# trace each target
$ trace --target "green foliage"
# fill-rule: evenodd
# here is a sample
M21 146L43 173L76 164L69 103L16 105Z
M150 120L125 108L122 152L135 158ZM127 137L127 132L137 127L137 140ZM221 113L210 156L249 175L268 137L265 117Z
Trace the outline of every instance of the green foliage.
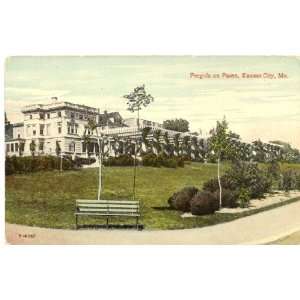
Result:
M238 200L237 193L234 191L227 189L222 189L222 207L233 208L238 207ZM214 193L215 198L219 201L218 202L220 201L220 197L219 190L218 188Z
M250 200L250 192L249 190L245 188L240 188L238 192L238 197L237 195L239 203L239 204L241 208L247 208L249 206Z
M45 171L50 170L59 169L60 163L60 158L52 156L41 156L23 157L19 157L14 156L10 157L6 157L5 162L5 174L7 175L28 173L41 171ZM81 166L80 162L74 161L70 157L64 156L62 166L63 170L72 170L80 168Z
M227 181L231 190L240 190L241 188L245 188L249 190L250 196L251 199L256 198L262 198L266 192L270 192L272 185L272 179L267 172L259 168L257 163L242 162L240 161L232 164L231 168L225 172L225 177Z
M74 221L75 199L97 199L98 168L84 168L77 171L66 171L61 173L57 170L25 174L17 174L6 176L5 201L5 214L6 222L25 225L52 228L70 229L74 228ZM216 172L216 165L191 162L183 168L170 169L164 168L139 167L139 175L137 179L137 190L136 197L141 204L142 221L146 229L180 229L201 227L231 221L264 210L270 209L270 207L257 210L251 210L241 213L204 215L191 218L181 218L181 212L169 208L166 201L173 193L188 185L200 189L203 183L214 176ZM106 167L103 176L104 183L102 193L102 199L132 199L132 167ZM100 224L104 220L100 218L82 218L81 224ZM134 225L135 220L116 218L110 221L114 224L123 224L127 222ZM289 201L276 204L278 207L298 200L294 198ZM293 165L293 168L300 168L300 165ZM284 164L281 169L291 166Z
M92 157L93 158L89 157L88 158L80 157L76 156L75 159L75 164L80 165L88 165L92 164L96 162L96 158Z
M225 118L220 122L218 120L217 123L216 128L212 129L210 132L211 136L209 140L210 149L215 153L217 157L221 159L225 159L231 156L231 145L229 137L230 137L228 131L228 124Z
M181 190L175 193L168 199L168 203L171 208L184 212L190 212L191 208L191 201L194 195L199 191L198 188L194 187L186 187Z
M197 193L196 193L192 199L191 202L191 213L194 215L203 215L212 214L217 210L219 209L219 202L212 193L211 193L207 191L201 191Z
M167 156L163 154L156 155L152 153L149 153L142 156L142 164L143 166L154 167L165 167L169 168L184 167L184 161L182 158L178 157L174 157L170 158Z
M149 105L150 103L154 101L154 99L151 95L146 93L145 86L146 85L142 85L135 88L133 92L127 95L122 96L128 100L127 102L128 110L132 112L139 111L143 105L144 108L145 107Z
M278 180L280 177L280 166L278 162L274 160L269 163L267 168L267 172L274 180Z
M133 166L134 164L134 160L131 155L124 154L117 157L109 157L103 161L103 164L106 166Z
M283 171L281 178L281 179L279 182L279 189L283 190L286 192L290 191L291 190L296 187L296 180L295 175L292 170L288 170L284 172Z
M270 192L272 185L272 177L265 171L259 168L257 163L252 163L239 161L235 161L231 166L220 179L223 188L222 193L222 198L224 193L225 200L221 202L224 207L234 207L238 200L241 190L246 189L249 194L250 199L259 198L264 197L264 193ZM218 192L219 188L217 177L206 181L203 185L203 189L210 192L215 193L219 200Z
M165 120L163 123L163 128L170 130L172 130L180 132L188 132L189 130L189 123L187 120L181 119L173 119L169 120Z

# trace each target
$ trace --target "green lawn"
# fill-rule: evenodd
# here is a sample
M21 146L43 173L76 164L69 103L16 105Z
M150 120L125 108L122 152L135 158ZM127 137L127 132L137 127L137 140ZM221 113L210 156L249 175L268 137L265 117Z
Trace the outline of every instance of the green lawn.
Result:
M12 175L6 177L6 221L12 223L55 228L74 228L74 211L75 199L97 199L97 175L98 169L83 169L79 171L66 171L61 174L56 171L35 173L28 175ZM172 169L164 168L138 167L136 198L140 200L142 209L142 219L145 229L174 229L198 227L229 221L248 214L218 214L188 218L181 218L180 213L168 208L167 199L174 192L185 186L193 185L200 188L204 181L215 176L216 172L216 165L212 164L191 163L182 168ZM133 169L128 167L107 167L104 171L104 188L102 199L132 199L132 179ZM100 218L96 219L84 217L80 219L80 224L98 224L106 221ZM115 218L115 223L134 223L134 220L127 219L121 220ZM251 214L256 212L252 210Z

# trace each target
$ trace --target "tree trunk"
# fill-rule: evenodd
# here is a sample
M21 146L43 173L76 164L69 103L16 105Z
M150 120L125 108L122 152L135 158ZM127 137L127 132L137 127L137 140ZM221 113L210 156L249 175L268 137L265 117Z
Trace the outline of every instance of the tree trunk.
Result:
M138 129L135 137L135 141L134 154L134 168L133 185L133 200L135 200L135 196L136 182L136 175L137 169L136 171L137 163L136 165L137 155L137 136L139 133L140 124L139 121L139 110L138 108L138 112L137 125Z
M100 139L98 138L99 157L98 159L99 163L99 167L98 180L99 180L98 185L98 199L99 201L101 197L102 185L102 159L100 144Z
M62 151L61 149L60 162L60 172L62 172L62 161L63 163L62 155Z
M222 206L222 188L220 174L220 156L219 156L217 161L218 163L218 176L219 192L219 205L221 209Z

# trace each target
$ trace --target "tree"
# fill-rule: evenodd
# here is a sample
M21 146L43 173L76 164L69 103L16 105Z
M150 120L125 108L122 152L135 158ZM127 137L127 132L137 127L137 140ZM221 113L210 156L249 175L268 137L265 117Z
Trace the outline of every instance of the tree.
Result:
M189 123L187 120L181 119L173 119L169 120L165 120L163 123L163 128L170 130L172 130L180 132L188 132L189 130Z
M222 203L222 187L221 183L220 174L221 160L227 158L232 158L233 151L232 146L232 133L228 131L228 124L225 118L224 116L224 118L221 122L217 121L216 128L212 129L210 132L211 135L210 140L210 144L211 148L216 156L218 165L217 172L218 181L219 189L219 199L220 207L221 209Z
M142 108L143 107L147 107L150 103L154 101L154 99L151 95L146 93L145 86L146 85L142 85L135 88L134 91L127 95L122 96L127 99L127 108L131 113L137 112L137 120L138 132L139 134L140 126L140 120L139 113ZM133 200L135 200L135 196L136 174L136 167L137 141L137 137L135 142L134 161L134 166L133 187Z
M96 120L90 119L88 120L87 129L89 129L92 133L95 131L96 131L97 141L99 151L98 154L99 169L98 176L98 195L97 199L100 200L101 196L102 186L102 150L101 143L103 139L102 136L99 136L97 125L95 121Z

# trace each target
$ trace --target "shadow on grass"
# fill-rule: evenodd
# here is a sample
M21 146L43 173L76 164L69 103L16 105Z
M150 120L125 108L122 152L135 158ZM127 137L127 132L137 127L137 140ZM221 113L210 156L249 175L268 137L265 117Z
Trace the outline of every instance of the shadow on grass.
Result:
M105 224L89 225L85 224L83 225L77 225L77 229L98 229L133 229L138 230L140 231L144 229L144 225L139 223L137 227L135 224L109 224L108 226Z
M175 211L175 209L168 206L155 206L150 208L152 208L152 209L164 211Z

